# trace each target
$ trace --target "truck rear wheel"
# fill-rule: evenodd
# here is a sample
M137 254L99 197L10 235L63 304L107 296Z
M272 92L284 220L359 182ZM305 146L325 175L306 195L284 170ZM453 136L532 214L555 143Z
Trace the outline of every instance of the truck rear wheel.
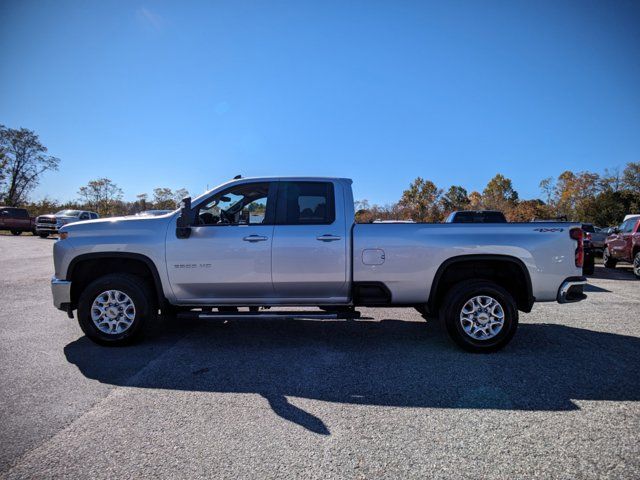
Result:
M634 257L633 264L633 270L634 276L638 279L640 279L640 252L637 252Z
M22 231L20 230L11 230L11 234L15 236L21 235Z
M448 333L452 340L465 350L478 353L491 352L499 350L508 344L517 330L518 322L518 312L513 297L505 289L493 282L482 280L467 280L453 286L444 299L442 311L444 323Z
M80 296L78 304L78 320L83 331L90 339L99 344L109 346L119 346L132 343L141 336L145 324L154 319L157 314L157 309L152 291L148 284L135 275L127 274L109 274L95 280L86 287Z

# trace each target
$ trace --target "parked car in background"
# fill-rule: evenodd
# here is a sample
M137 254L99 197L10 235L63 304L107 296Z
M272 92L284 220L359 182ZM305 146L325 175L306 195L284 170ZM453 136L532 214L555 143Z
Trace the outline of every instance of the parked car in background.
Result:
M37 217L35 225L35 233L42 238L45 238L52 234L57 234L59 229L64 225L81 221L94 219L98 219L99 215L97 213L89 211L66 209L50 215L42 215Z
M24 232L34 232L35 226L35 218L30 216L26 209L13 207L0 206L0 230L9 231L14 235L19 235Z
M595 255L602 255L604 249L604 245L608 234L605 229L600 228L593 225L594 224L586 223L582 225L584 232L588 234L589 239Z
M444 223L507 223L506 218L502 212L486 210L472 211L454 211L448 216Z
M613 234L606 239L603 255L603 259L605 267L610 268L615 268L618 262L632 263L633 267L633 272L636 278L640 279L640 216L629 216L620 226L615 229Z
M157 209L153 210L147 210L136 213L135 216L159 216L164 215L168 213L170 213L175 210L164 210Z

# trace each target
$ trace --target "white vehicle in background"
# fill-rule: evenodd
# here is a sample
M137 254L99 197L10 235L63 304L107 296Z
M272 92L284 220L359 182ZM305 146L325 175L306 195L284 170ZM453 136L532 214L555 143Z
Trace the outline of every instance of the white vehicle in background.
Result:
M160 310L177 313L179 317L217 318L258 317L331 318L358 317L357 307L413 306L425 316L442 319L451 338L464 349L479 352L495 351L505 346L516 332L519 311L530 312L535 302L575 302L584 299L582 268L584 253L580 223L454 223L446 224L390 223L355 224L351 180L342 178L236 178L194 199L185 198L179 211L159 217L127 217L65 225L54 247L55 276L52 280L53 304L71 316L76 309L81 328L89 338L103 345L120 345L133 341ZM273 307L320 307L319 311L284 311L267 309Z
M41 215L36 218L35 230L35 234L43 238L45 238L53 234L57 234L61 227L68 224L86 220L98 219L99 215L95 212L71 209L66 209L50 215Z

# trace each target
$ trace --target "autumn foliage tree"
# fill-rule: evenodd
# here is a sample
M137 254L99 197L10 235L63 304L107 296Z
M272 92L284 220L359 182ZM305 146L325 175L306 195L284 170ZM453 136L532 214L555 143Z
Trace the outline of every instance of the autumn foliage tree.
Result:
M400 200L399 205L406 210L414 221L425 222L436 222L440 220L442 212L440 201L442 190L438 189L432 181L421 179L423 178L417 177L407 190L404 191Z

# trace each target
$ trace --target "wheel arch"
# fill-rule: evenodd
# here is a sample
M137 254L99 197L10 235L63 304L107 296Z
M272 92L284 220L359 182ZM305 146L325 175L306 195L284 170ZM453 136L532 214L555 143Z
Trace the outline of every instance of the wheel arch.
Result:
M92 281L104 275L112 273L130 273L142 277L148 282L157 296L157 300L161 303L165 301L164 291L158 270L154 262L147 255L125 252L96 252L83 254L72 259L67 270L66 279L71 281L71 300L72 308L76 308L78 299L83 289Z
M445 295L452 285L466 279L473 278L493 281L504 288L514 297L518 310L525 312L530 312L535 300L530 274L523 261L513 256L494 254L471 254L452 257L444 261L438 269L434 278L429 295L427 306L430 312L437 312Z

